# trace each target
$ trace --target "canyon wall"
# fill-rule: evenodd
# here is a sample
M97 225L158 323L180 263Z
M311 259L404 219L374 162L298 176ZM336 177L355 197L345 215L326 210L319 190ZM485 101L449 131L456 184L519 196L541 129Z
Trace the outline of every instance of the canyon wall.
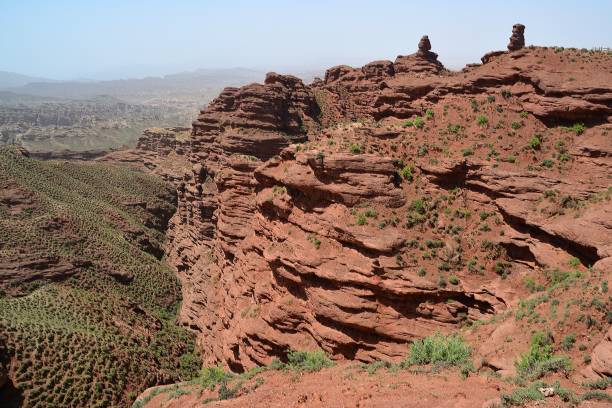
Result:
M400 56L394 61L376 61L359 68L336 66L309 86L292 76L269 73L264 83L225 89L195 120L187 154L191 168L178 183L178 210L170 223L167 256L184 285L181 321L195 331L205 363L221 362L237 371L284 356L288 349L321 348L336 358L368 360L403 358L408 342L436 331L447 332L506 311L524 293L523 280L538 271L561 267L571 259L608 274L612 257L612 223L608 174L612 171L609 117L612 113L612 58L605 53L560 52L552 48L512 46L513 51L486 54L481 65L470 65L461 72L447 72L424 36L415 55Z

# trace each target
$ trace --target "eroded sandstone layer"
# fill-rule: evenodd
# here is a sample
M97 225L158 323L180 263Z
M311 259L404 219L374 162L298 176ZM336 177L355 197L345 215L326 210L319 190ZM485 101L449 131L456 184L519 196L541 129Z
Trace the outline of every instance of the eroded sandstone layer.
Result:
M288 349L322 348L333 357L366 360L402 358L408 342L436 331L452 331L469 322L486 319L517 304L525 277L566 264L571 259L608 275L612 253L612 209L609 198L612 155L609 118L612 113L612 58L606 53L573 52L539 47L523 48L518 28L512 51L486 54L483 65L472 65L457 74L447 71L432 51L428 37L422 39L417 53L388 61L376 61L359 68L336 66L309 86L294 77L269 73L264 83L225 89L195 120L187 155L192 167L178 187L178 211L170 223L168 257L183 282L182 321L198 333L198 344L206 363L222 362L237 371L284 356ZM492 346L481 353L493 359L498 351Z

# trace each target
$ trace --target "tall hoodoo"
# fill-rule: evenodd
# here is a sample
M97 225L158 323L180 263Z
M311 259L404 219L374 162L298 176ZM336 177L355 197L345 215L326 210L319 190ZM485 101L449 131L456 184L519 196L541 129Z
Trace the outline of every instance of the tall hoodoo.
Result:
M514 51L522 49L525 45L524 33L525 27L523 24L514 24L512 30L512 34L509 40L510 41L507 47L509 51Z

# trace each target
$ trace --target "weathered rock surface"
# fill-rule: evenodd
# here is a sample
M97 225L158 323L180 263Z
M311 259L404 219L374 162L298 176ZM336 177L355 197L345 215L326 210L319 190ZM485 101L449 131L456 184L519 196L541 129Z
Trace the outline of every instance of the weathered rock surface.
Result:
M142 168L148 171L159 175L166 181L175 185L182 180L184 173L190 166L186 156L189 150L190 140L190 129L182 127L173 127L169 128L149 128L144 130L143 134L138 140L136 148L132 149L115 151L96 158L97 161L125 164Z
M515 24L512 29L512 34L510 38L510 41L507 48L511 51L516 51L522 49L525 45L524 33L525 27L523 24Z
M609 327L606 337L594 348L591 357L591 364L582 372L587 376L592 378L603 377L612 377L612 327Z
M524 277L537 276L538 271L565 267L570 259L605 269L612 254L612 232L607 174L611 167L607 119L612 112L612 61L608 55L595 55L597 62L574 61L549 48L525 48L519 52L490 54L483 65L472 66L460 73L447 72L431 50L428 37L422 37L417 54L367 64L361 68L334 66L310 86L291 76L268 74L264 83L225 89L195 120L187 154L191 167L178 185L179 209L170 224L168 258L184 284L181 321L199 333L198 343L207 364L221 362L237 371L284 356L288 349L321 348L335 357L360 360L399 359L406 353L406 343L436 331L449 332L476 320L485 320L513 306L525 295ZM480 351L494 370L512 372L515 353L499 359L499 343ZM589 121L579 136L560 126L576 120ZM514 26L512 48L524 48L523 28ZM520 329L513 327L492 334L499 340ZM477 124L477 115L486 115L487 122ZM542 145L529 144L535 134Z

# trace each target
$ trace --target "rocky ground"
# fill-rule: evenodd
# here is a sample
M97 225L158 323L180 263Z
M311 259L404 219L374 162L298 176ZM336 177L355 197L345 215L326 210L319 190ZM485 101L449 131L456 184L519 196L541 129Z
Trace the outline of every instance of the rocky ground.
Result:
M292 76L268 74L264 83L225 89L195 120L188 155L193 168L178 185L179 205L169 227L168 258L183 283L182 322L196 332L205 365L220 364L237 373L287 358L287 350L322 350L337 361L397 363L406 357L409 343L434 333L461 333L473 350L474 373L529 387L516 362L539 341L534 333L546 333L548 352L564 354L571 362L561 371L558 366L530 379L552 380L563 370L562 382L580 395L584 381L609 378L611 361L606 336L611 322L609 286L612 249L610 116L612 112L612 57L609 53L554 47L524 47L523 28L515 25L508 52L492 52L460 72L446 71L424 36L417 53L388 61L376 61L359 68L336 66L309 86ZM268 405L262 390L235 401L248 406ZM321 392L340 393L321 373ZM409 388L418 389L419 376L406 379ZM476 379L463 383L467 388L484 380ZM498 391L508 389L497 380ZM342 400L351 407L355 399ZM413 406L433 406L412 401Z

